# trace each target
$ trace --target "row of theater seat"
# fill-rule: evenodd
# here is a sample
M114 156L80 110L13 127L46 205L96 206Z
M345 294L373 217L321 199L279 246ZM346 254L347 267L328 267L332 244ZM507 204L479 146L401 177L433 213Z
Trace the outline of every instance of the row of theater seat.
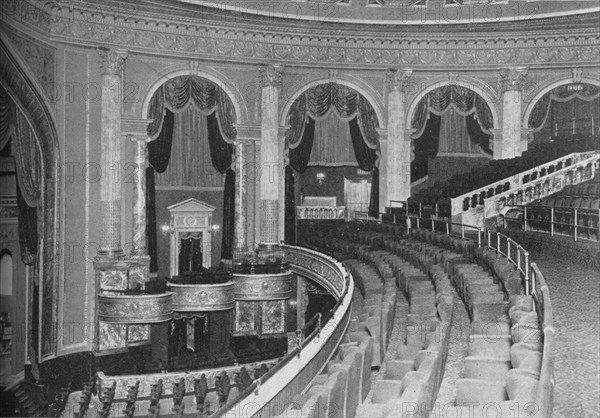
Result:
M493 183L571 153L595 150L599 148L598 139L590 139L580 141L556 142L540 144L524 152L521 157L501 160L494 160L485 166L472 168L469 172L455 175L448 180L441 182L437 182L432 186L415 194L410 200L409 205L432 205L439 204L441 211L446 211L450 199L480 188L488 184Z
M551 232L552 228L551 221L555 221L553 233L575 236L575 226L577 226L577 236L598 241L600 237L600 227L599 223L600 213L600 175L596 175L593 179L576 185L569 185L562 190L547 197L535 201L528 205L526 217L527 221L527 229L543 232ZM514 226L514 222L509 221L508 226ZM518 221L516 226L521 227L521 221ZM574 208L578 210L576 217ZM554 214L550 208L554 208Z
M469 341L468 356L465 360L464 376L457 383L457 406L450 408L454 414L472 413L468 416L484 416L489 412L482 407L491 403L507 413L521 412L526 403L535 401L541 358L541 337L536 314L532 312L532 301L530 297L523 295L520 275L504 258L490 250L478 249L476 243L423 230L413 231L410 239L402 236L402 230L394 225L378 225L365 230L365 225L360 226L351 224L333 231L321 227L319 232L330 237L336 236L360 245L364 258L376 263L387 262L395 273L400 288L407 291L411 299L411 288L418 292L430 292L425 279L435 283L438 315L441 321L453 311L440 309L440 295L451 296L449 280L454 284L456 290L463 299L473 321ZM385 398L398 391L391 384L385 382L377 387L376 401L387 400L383 408L379 402L366 403L358 408L363 416L401 416L401 407L406 412L407 404L400 401L405 392L393 400ZM402 262L398 258L411 261L417 280L407 280L400 267ZM422 295L415 293L415 300L431 300L431 293ZM320 245L332 245L333 238L322 238ZM475 402L481 407L471 410L471 402ZM428 402L410 405L432 406ZM398 359L386 359L384 367L390 362ZM425 416L416 411L415 416ZM407 347L411 342L407 335Z

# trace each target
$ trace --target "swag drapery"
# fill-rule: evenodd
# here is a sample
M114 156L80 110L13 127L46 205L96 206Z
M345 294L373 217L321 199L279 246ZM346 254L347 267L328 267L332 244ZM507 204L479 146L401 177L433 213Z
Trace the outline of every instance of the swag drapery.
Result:
M575 120L575 135L588 136L596 133L600 116L600 87L586 83L582 85L582 89L577 91L570 90L569 85L559 86L543 96L534 107L529 118L529 127L533 130L535 139L543 141L556 136L557 132L572 131L573 120Z
M291 168L300 173L304 173L309 162L315 136L315 122L327 118L332 111L340 119L349 123L350 135L357 161L361 170L372 172L372 185L369 209L370 216L378 217L379 207L379 170L377 165L379 156L378 146L379 142L379 136L376 129L378 124L377 117L373 108L366 99L352 88L334 83L328 83L315 86L304 93L294 102L289 111L287 123L290 127L286 134L286 146L289 151L289 164ZM292 189L286 188L286 213L295 212L295 201L293 196ZM292 174L287 174L286 179L293 179Z
M418 104L412 119L412 127L416 130L412 137L415 144L414 149L414 158L411 165L411 181L417 180L427 175L427 166L429 158L435 158L438 152L455 153L473 153L479 151L491 156L490 141L490 130L493 126L493 119L490 108L483 98L475 92L462 86L448 85L435 89L424 96ZM440 134L443 129L444 135L443 141L440 145Z
M232 258L235 174L231 169L233 154L233 142L237 134L234 125L236 118L232 103L223 90L214 83L196 76L180 76L168 81L159 88L152 97L147 115L152 120L147 129L147 133L151 140L148 145L149 167L147 171L147 224L148 248L151 258L151 271L157 272L157 258L156 237L157 233L155 199L155 173L164 173L170 161L175 123L175 113L182 113L190 106L206 117L206 128L212 165L220 173L225 175L225 187L224 198L221 258L228 259Z
M38 219L38 211L42 209L42 156L37 136L22 112L10 98L5 90L0 87L0 150L10 143L13 156L15 161L17 182L17 200L19 243L22 261L27 265L34 265L37 259L39 230Z

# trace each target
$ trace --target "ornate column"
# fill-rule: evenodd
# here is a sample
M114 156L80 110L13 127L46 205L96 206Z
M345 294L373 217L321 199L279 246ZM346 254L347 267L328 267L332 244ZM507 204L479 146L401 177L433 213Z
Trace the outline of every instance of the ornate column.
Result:
M405 94L406 86L412 74L412 70L406 69L402 70L390 69L386 72L387 82L387 151L384 157L386 163L384 172L380 172L381 182L386 184L385 206L389 206L389 200L405 201L410 195L410 175L411 147L410 136L405 136ZM391 206L399 206L395 204Z
M528 68L523 67L510 68L502 69L499 76L499 85L502 96L503 109L502 112L502 142L494 140L494 159L503 159L516 157L521 155L521 119L524 82L528 72ZM501 143L500 150L495 147Z
M122 90L121 81L121 75L128 52L123 50L117 49L98 48L102 73L102 113L101 118L102 122L101 133L101 167L102 171L101 184L102 228L103 232L99 256L104 259L117 259L123 257L121 242L121 154L121 101Z
M259 246L268 251L279 244L280 238L280 230L279 225L280 211L283 211L283 202L280 202L281 192L280 188L283 187L283 180L280 174L283 168L283 157L279 140L279 124L278 120L279 110L279 97L283 68L279 66L259 66L259 75L262 88L261 93L261 133L260 156L261 172L260 187L261 209L260 242Z
M133 188L133 221L131 262L129 274L129 284L130 288L135 288L139 284L143 290L145 284L149 279L149 270L150 258L147 251L146 224L146 181L147 155L147 144L149 141L148 135L128 135L129 139L134 142L135 150L134 156L135 172Z

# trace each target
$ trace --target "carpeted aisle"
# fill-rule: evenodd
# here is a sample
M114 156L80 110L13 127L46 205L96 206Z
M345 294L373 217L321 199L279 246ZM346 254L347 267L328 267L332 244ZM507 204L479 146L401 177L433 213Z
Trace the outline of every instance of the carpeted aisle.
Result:
M545 277L550 289L554 315L555 326L557 330L555 360L554 417L580 417L585 418L600 417L600 271L580 266L573 262L567 262L547 252L543 254L532 254Z

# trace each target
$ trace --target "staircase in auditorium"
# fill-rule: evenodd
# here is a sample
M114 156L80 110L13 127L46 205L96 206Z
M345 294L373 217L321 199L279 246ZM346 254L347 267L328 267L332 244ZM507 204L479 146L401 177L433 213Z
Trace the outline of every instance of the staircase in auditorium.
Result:
M408 211L412 214L450 219L454 222L480 227L495 226L499 215L504 216L512 205L525 205L537 199L541 199L559 191L570 185L575 185L593 178L598 167L600 159L600 150L571 153L548 161L546 156L559 154L562 149L548 144L549 150L532 149L521 157L509 160L492 161L488 166L475 168L468 173L455 176L446 182L420 192L408 200ZM589 149L598 148L597 144L588 144L582 148Z

